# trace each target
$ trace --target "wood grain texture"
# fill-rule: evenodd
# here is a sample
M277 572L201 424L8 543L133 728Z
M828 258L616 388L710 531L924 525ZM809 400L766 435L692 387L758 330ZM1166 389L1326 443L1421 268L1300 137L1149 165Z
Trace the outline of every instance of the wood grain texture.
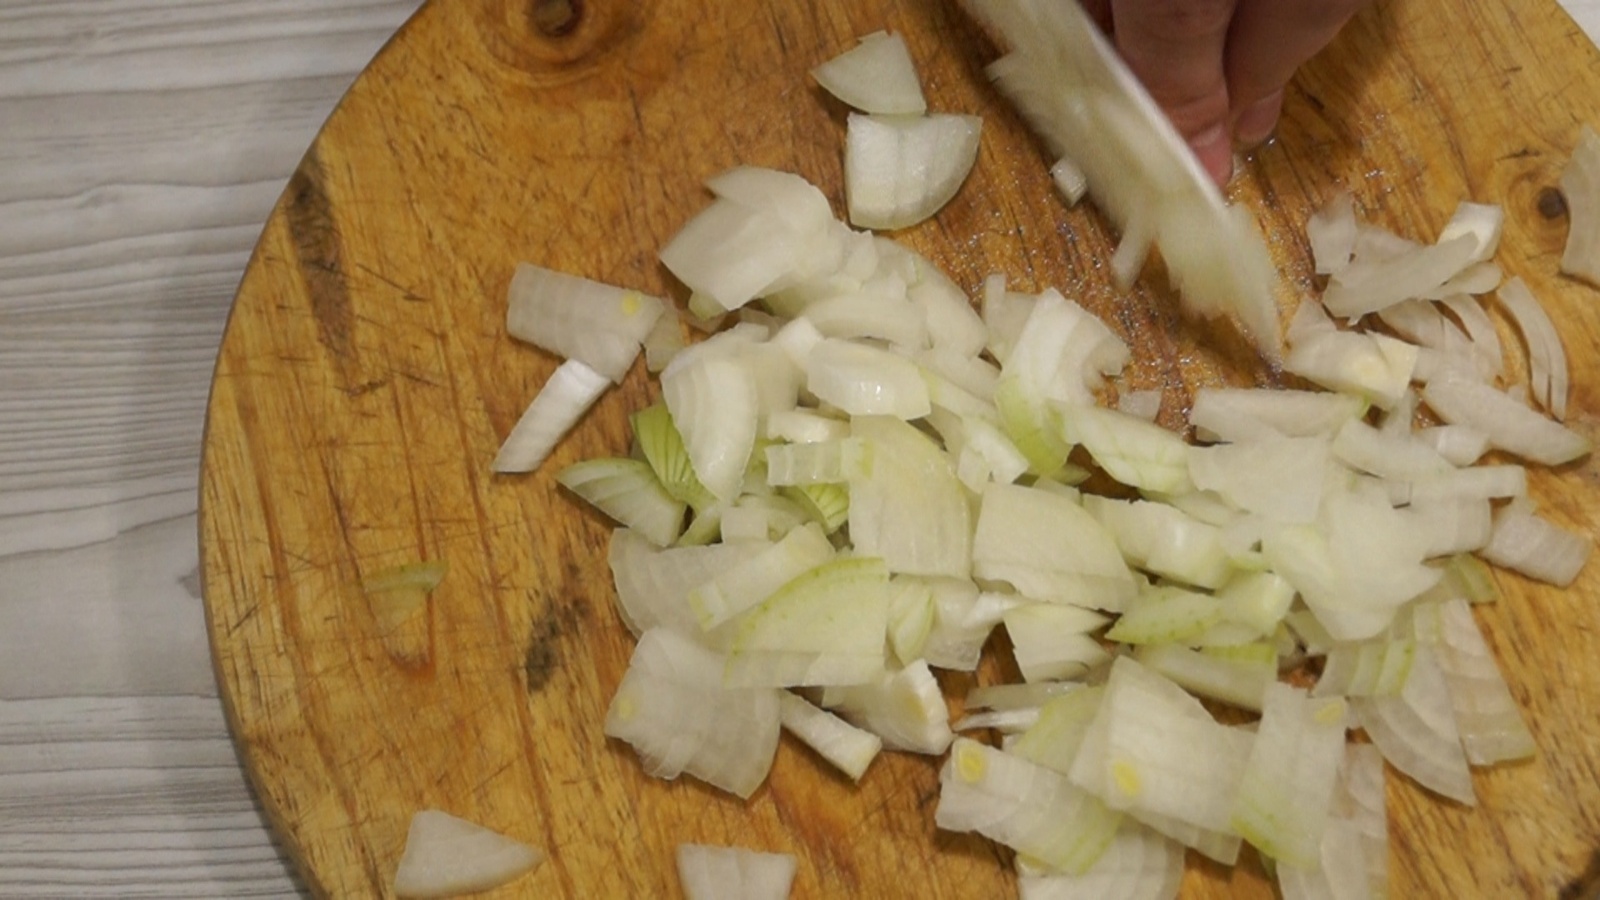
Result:
M1196 384L1277 383L1227 327L1184 324L1159 286L1117 296L1101 266L1110 244L1092 211L1064 212L1049 187L1041 152L979 74L994 52L949 2L788 3L589 0L574 31L543 36L513 0L437 0L412 21L350 92L281 197L248 269L226 334L212 392L202 483L202 565L215 662L245 765L315 894L334 897L384 896L412 811L436 805L549 849L543 868L495 896L675 896L671 846L687 839L798 853L797 897L994 897L1010 882L1003 855L979 840L936 833L931 822L937 761L891 755L851 788L786 739L769 782L749 803L643 777L630 751L602 739L599 722L631 647L614 610L604 559L607 526L560 497L549 474L491 479L486 462L555 361L504 337L502 295L519 259L676 296L653 252L704 201L702 178L741 161L800 171L839 200L842 109L820 98L804 72L863 33L887 26L906 33L934 108L985 115L984 145L971 180L939 218L902 235L969 288L997 269L1028 287L1062 286L1136 346L1132 386L1164 389L1164 419L1178 421ZM1600 57L1567 17L1545 0L1376 3L1297 82L1279 141L1261 152L1234 193L1260 212L1286 276L1285 310L1310 283L1300 224L1338 186L1353 189L1366 215L1417 236L1433 235L1463 197L1507 205L1502 261L1546 299L1574 360L1573 426L1594 437L1600 361L1582 348L1600 332L1594 291L1554 276L1564 224L1539 218L1534 198L1555 179L1581 120L1600 121ZM1453 808L1392 777L1393 897L1556 896L1583 877L1600 837L1600 576L1594 568L1569 592L1501 577L1507 599L1481 616L1541 747L1537 761L1478 774L1479 809ZM447 559L451 572L430 603L428 664L401 669L385 655L356 585L364 575L413 559ZM557 451L549 467L625 447L625 414L650 396L638 372ZM1599 472L1588 462L1533 477L1533 491L1556 519L1592 534ZM1258 869L1193 866L1185 897L1271 897Z

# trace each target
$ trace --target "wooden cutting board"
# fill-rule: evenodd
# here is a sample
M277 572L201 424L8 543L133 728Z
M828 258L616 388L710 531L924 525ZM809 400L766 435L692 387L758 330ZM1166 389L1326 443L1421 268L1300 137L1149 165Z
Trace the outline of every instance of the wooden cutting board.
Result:
M672 847L689 840L797 853L796 897L989 898L1011 893L1008 857L981 839L935 832L936 760L889 753L854 787L786 737L769 782L747 804L692 783L646 779L629 749L603 739L600 722L632 648L615 610L604 556L609 526L559 493L549 472L566 462L626 450L625 416L652 395L642 371L603 400L539 474L492 478L489 459L557 361L504 335L504 294L515 262L525 260L682 299L654 252L706 199L701 180L739 162L800 171L840 204L844 110L807 80L808 69L874 29L905 33L934 109L983 115L983 149L969 182L937 219L899 235L973 290L994 270L1025 290L1057 286L1105 318L1137 349L1131 384L1164 389L1163 421L1179 425L1197 384L1277 382L1229 328L1186 325L1159 283L1122 297L1109 287L1107 233L1092 210L1066 210L1048 185L1045 156L980 74L996 52L949 0L436 0L422 10L351 89L280 198L243 281L217 366L205 447L201 528L205 591L217 672L241 755L269 816L317 896L384 896L413 810L438 806L541 846L552 856L537 872L494 897L677 897ZM1311 283L1301 227L1309 211L1344 186L1370 219L1429 240L1463 198L1505 204L1504 268L1525 278L1554 314L1574 364L1573 427L1595 438L1600 378L1600 292L1554 274L1566 221L1539 211L1584 121L1600 123L1600 54L1550 0L1395 0L1372 5L1295 84L1279 139L1246 168L1233 193L1258 212L1286 278L1285 312ZM1537 760L1477 774L1479 809L1453 807L1391 773L1392 897L1589 897L1600 878L1600 563L1565 592L1502 574L1503 602L1478 613L1540 745ZM409 665L386 653L357 584L366 575L421 558L448 561ZM1588 461L1532 476L1532 491L1555 519L1592 534L1600 471ZM1230 871L1194 862L1184 897L1272 897L1255 863ZM959 697L974 678L954 675L945 684Z

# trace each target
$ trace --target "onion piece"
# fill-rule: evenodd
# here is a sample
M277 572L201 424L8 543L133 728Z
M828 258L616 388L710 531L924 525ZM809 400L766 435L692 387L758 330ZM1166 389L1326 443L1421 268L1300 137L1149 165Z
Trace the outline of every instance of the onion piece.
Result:
M1410 639L1379 639L1350 643L1340 642L1328 649L1323 671L1312 691L1314 697L1346 696L1351 697L1392 696L1401 692L1409 677L1417 654L1417 641Z
M685 843L677 846L675 855L680 881L687 900L783 900L789 896L797 865L795 857L789 854L757 852L745 849Z
M1453 378L1431 381L1422 392L1423 401L1446 423L1468 425L1488 435L1491 445L1535 462L1553 466L1572 461L1589 453L1591 445L1588 439L1558 423L1548 419L1490 386Z
M979 664L984 646L994 628L1001 623L1006 612L1024 602L1014 595L979 590L976 584L964 579L942 578L928 578L922 580L931 590L935 612L934 625L924 646L923 656L929 665L940 668L961 671L975 671Z
M1375 900L1387 896L1389 853L1383 759L1377 748L1369 744L1347 744L1338 786L1333 799L1333 816L1327 821L1315 868L1278 865L1276 873L1283 900L1316 900L1368 898Z
M1079 876L1025 869L1023 857L1018 858L1020 900L1176 900L1184 878L1184 846L1135 821L1124 819L1112 839L1093 866Z
M1492 534L1482 553L1489 562L1516 571L1533 578L1563 587L1572 584L1592 553L1594 545L1589 537L1566 530L1533 513L1507 507L1496 514Z
M849 436L849 422L823 415L815 411L796 409L769 414L766 419L765 435L769 440L780 441L796 444L815 443L843 439Z
M517 266L508 291L507 331L510 335L567 359L578 361L616 383L621 382L666 307L662 300L632 291L524 263Z
M724 340L719 346L707 341L680 355L661 377L662 393L668 410L682 438L696 477L711 494L724 502L736 498L759 430L759 397L755 383L732 343Z
M728 687L783 687L813 685L850 685L870 682L885 671L884 641L887 633L889 573L882 560L868 557L855 557L823 563L793 578L738 619L722 679Z
M1380 409L1388 409L1398 402L1409 384L1418 358L1418 347L1380 334L1342 332L1322 333L1293 344L1284 362L1284 369L1332 390L1354 394L1369 401Z
M1476 805L1475 792L1455 720L1449 688L1431 647L1423 643L1418 648L1405 684L1398 696L1352 697L1350 703L1356 719L1391 764L1429 790L1469 806Z
M620 524L632 529L658 546L666 547L677 540L682 530L686 506L665 490L648 464L640 460L611 458L586 460L567 466L556 475L557 481Z
M972 572L972 516L965 492L945 456L932 441L910 425L886 416L859 416L852 420L852 436L864 444L871 468L850 480L849 522L851 539L858 554L881 557L891 572L920 575L941 575L964 578Z
M806 387L820 399L853 416L887 415L906 420L922 418L930 412L931 406L927 385L914 362L877 347L835 339L824 339L810 352L805 362Z
M780 694L780 724L787 730L854 781L858 782L882 747L882 740L878 736L849 724L833 714L818 708L799 696L787 691Z
M1352 468L1384 478L1400 480L1415 480L1452 471L1453 467L1431 447L1412 437L1409 433L1393 434L1382 432L1359 420L1352 420L1340 428L1331 445L1332 454Z
M835 550L818 525L809 524L792 530L780 541L762 546L754 555L717 573L705 582L688 591L687 601L702 629L709 630L766 600L791 581L832 559Z
M1188 448L1189 473L1196 488L1214 492L1234 508L1261 515L1278 522L1309 522L1315 518L1321 503L1324 479L1329 460L1329 442L1323 437L1285 437L1273 430L1259 438L1231 444Z
M1374 260L1357 255L1349 265L1333 276L1321 299L1323 304L1332 315L1353 319L1418 296L1442 285L1476 261L1479 241L1475 235L1463 234L1400 256Z
M1238 442L1255 440L1275 434L1291 437L1306 437L1334 434L1345 422L1365 416L1369 402L1354 395L1311 391L1203 387L1196 391L1189 415L1190 423L1202 439Z
M642 345L646 358L646 370L652 374L658 374L664 370L678 354L684 350L687 345L685 341L679 316L673 313L665 313L658 317L655 324L643 339Z
M1512 278L1499 288L1497 297L1510 315L1522 335L1528 354L1532 395L1558 422L1565 419L1569 382L1567 359L1559 334L1550 318L1521 278Z
M1113 662L1104 698L1072 766L1070 780L1115 809L1124 810L1147 825L1228 866L1236 859L1240 840L1229 821L1253 736L1217 724L1198 702L1177 685L1124 655Z
M1464 235L1472 237L1476 243L1472 257L1473 262L1483 262L1492 259L1499 246L1504 220L1504 210L1500 205L1481 204L1463 201L1459 205L1439 235L1438 243L1444 243Z
M540 466L561 439L611 385L608 378L576 360L568 360L555 370L507 436L490 467L495 473L516 473L532 471Z
M1432 558L1480 550L1489 542L1492 530L1492 508L1488 499L1469 498L1456 500L1414 500L1403 512L1413 523L1418 532L1425 536L1425 557Z
M698 510L702 510L715 503L716 498L707 491L696 476L682 438L665 405L657 403L636 413L630 418L634 434L640 449L662 487L670 496Z
M1489 437L1477 429L1462 425L1445 425L1423 428L1415 433L1418 439L1426 443L1453 465L1460 467L1469 466L1476 462L1489 448Z
M414 814L409 826L405 847L394 876L393 888L396 897L417 900L427 898L445 898L487 890L507 884L541 864L545 858L545 853L527 844L439 810L425 809Z
M607 711L604 733L633 745L647 774L670 780L684 772L746 800L764 780L772 763L779 735L779 693L769 688L725 689L723 683L724 658L672 630L658 628L645 631L636 645L627 670Z
M1354 249L1358 228L1352 194L1346 190L1339 190L1310 216L1306 224L1306 235L1312 253L1316 274L1324 275L1336 274L1348 266Z
M1276 630L1290 609L1295 595L1294 587L1282 576L1270 571L1239 573L1220 588L1215 596L1222 603L1223 622L1247 626L1259 637L1269 636Z
M1065 775L1017 756L964 738L957 738L940 773L940 789L934 824L947 831L976 831L1050 867L1077 874L1088 870L1108 845L1123 817L1072 783Z
M844 250L830 220L817 223L813 230L801 231L794 228L793 212L804 207L782 204L759 209L727 198L719 198L685 224L658 254L663 264L701 300L700 315L717 310L732 311L760 296L776 292L818 272L835 267ZM797 176L787 176L812 189ZM692 297L691 310L697 309Z
M1600 137L1591 126L1586 124L1581 126L1576 146L1558 182L1568 211L1569 229L1560 263L1560 270L1600 287L1600 200Z
M1477 625L1466 600L1457 598L1441 602L1419 604L1414 608L1413 627L1419 639L1430 641L1449 687L1455 718L1469 764L1482 766L1534 756L1537 749L1491 651Z
M1118 612L1136 592L1135 582L1110 534L1089 512L1071 499L1034 488L1011 485L989 484L982 496L972 550L972 572L975 577L1008 582L1027 598Z
M870 470L866 447L860 438L846 437L839 439L797 444L771 444L766 447L767 483L773 487L835 483L843 483Z
M1087 192L1088 187L1087 176L1070 158L1063 156L1056 160L1050 170L1052 181L1068 206L1076 206Z
M929 218L953 198L976 161L982 120L975 116L935 114L912 118L852 114L848 117L845 158L845 185L850 222L857 227L885 230L904 228Z
M1037 709L1038 720L1007 749L1021 758L1064 774L1069 774L1105 695L1105 686L1077 687L1069 693L1053 695Z
M1086 609L1055 604L1023 604L1006 610L1003 619L1018 667L1025 681L1030 682L1076 677L1109 660L1109 655L1089 633L1105 626L1109 620L1104 616Z
M765 545L730 543L661 549L630 529L617 529L612 534L609 551L609 564L616 589L618 611L626 626L637 636L652 628L665 627L714 646L724 635L704 635L699 622L688 601L689 592L726 570L736 567L760 552Z
M1444 298L1442 302L1444 307L1456 317L1468 339L1480 372L1489 379L1503 374L1504 355L1495 326L1478 300L1465 294L1458 294Z
M1121 483L1145 491L1163 494L1180 494L1194 489L1188 470L1188 447L1181 436L1160 426L1117 411L1096 406L1069 404L1059 407L1062 437L1068 442L1082 445L1106 473Z
M1128 603L1124 612L1105 636L1110 640L1133 645L1184 642L1204 632L1222 620L1221 602L1214 596L1170 586L1159 586L1141 591L1136 598Z
M912 59L902 36L880 31L861 37L857 46L813 68L810 73L825 90L851 107L869 113L900 115L919 115L927 111L926 104Z
M822 706L836 709L848 719L879 736L887 748L931 755L943 754L954 738L949 725L948 707L938 684L925 661L919 660L901 669L887 674L868 684L829 688L824 693Z
M1270 652L1262 659L1253 659L1246 655L1222 655L1198 652L1174 643L1141 645L1135 652L1134 658L1154 671L1166 677L1193 694L1225 702L1245 710L1261 712L1265 692L1276 682L1278 671L1276 655L1267 645L1262 645Z
M1204 588L1219 588L1233 575L1233 568L1218 528L1188 515L1174 506L1154 501L1121 501L1092 495L1083 498L1082 505L1112 534L1127 563L1157 575Z
M1234 804L1231 825L1264 854L1285 866L1316 869L1344 754L1347 711L1344 701L1312 699L1291 685L1273 682L1265 687L1262 715Z

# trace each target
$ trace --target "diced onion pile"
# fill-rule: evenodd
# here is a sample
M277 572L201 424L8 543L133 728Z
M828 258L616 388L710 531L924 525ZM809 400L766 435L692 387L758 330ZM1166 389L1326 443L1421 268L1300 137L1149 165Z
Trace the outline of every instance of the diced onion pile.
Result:
M605 733L632 744L647 772L669 780L685 773L744 798L764 782L784 728L851 779L861 779L880 749L945 755L936 824L983 834L1014 849L1023 897L1174 897L1187 847L1229 865L1247 842L1271 862L1285 898L1382 895L1387 855L1381 757L1433 792L1472 805L1471 767L1530 756L1536 748L1469 608L1496 596L1484 559L1558 585L1574 580L1592 547L1535 510L1522 462L1560 465L1589 453L1589 440L1564 425L1568 376L1558 333L1520 281L1503 282L1492 260L1501 229L1499 209L1465 203L1437 241L1421 244L1357 221L1350 197L1339 195L1307 225L1325 294L1302 304L1289 327L1284 367L1326 391L1200 388L1189 416L1198 444L1154 423L1162 399L1118 384L1132 353L1112 330L1060 291L1016 292L996 273L974 299L913 249L837 222L824 194L794 174L744 167L711 179L712 201L661 252L699 313L736 313L731 324L691 345L661 300L532 267L520 269L511 294L512 333L569 357L503 448L496 470L527 469L644 347L664 400L635 414L633 453L566 467L559 481L619 523L609 549L620 615L639 642L605 719ZM903 43L880 33L817 72L829 91L881 114L923 116ZM952 726L933 668L975 671L991 632L1003 625L1024 684L986 686L965 699L966 717ZM930 141L931 169L903 148L924 139L904 132L882 165L966 172L972 154L963 141ZM1531 384L1506 389L1504 353L1487 310L1499 304L1527 344ZM851 205L881 187L896 213L871 220L893 228L946 192L942 186L905 206L899 177L873 166L871 191L853 183ZM746 864L685 847L678 857L686 885L731 880ZM1043 3L975 3L1011 37L1008 15L1043 15ZM1120 109L1087 74L1087 103L1109 122ZM1115 497L1083 492L1094 475L1123 486ZM1321 672L1309 692L1279 678L1286 672ZM955 734L984 728L1004 735L998 748ZM1246 711L1225 724L1200 699ZM868 140L853 117L846 160ZM1097 200L1097 162L1079 158ZM1441 425L1414 427L1424 405ZM1268 324L1245 311L1258 340ZM1347 739L1359 727L1378 749Z

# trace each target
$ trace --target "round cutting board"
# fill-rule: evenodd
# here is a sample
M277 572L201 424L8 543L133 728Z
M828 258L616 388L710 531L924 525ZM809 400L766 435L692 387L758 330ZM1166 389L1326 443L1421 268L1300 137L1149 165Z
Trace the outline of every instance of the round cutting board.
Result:
M676 897L673 846L693 840L797 854L796 897L987 898L1010 894L1009 855L977 838L934 830L938 760L888 753L854 786L786 737L768 783L745 803L686 779L670 784L645 777L630 750L602 737L601 720L633 645L615 611L605 556L609 525L558 492L550 472L576 459L626 452L626 415L652 396L642 370L604 398L538 474L491 476L494 451L557 361L505 336L503 302L514 264L523 260L684 300L654 252L707 199L702 180L740 162L797 171L821 186L840 209L844 109L807 79L809 68L883 27L905 34L934 110L982 115L983 149L967 184L938 218L898 235L973 290L994 270L1028 291L1055 285L1104 318L1136 349L1130 385L1164 390L1163 422L1180 426L1194 386L1279 382L1229 326L1184 323L1158 276L1121 295L1110 287L1107 229L1091 209L1066 210L1048 183L1048 159L981 74L997 51L949 0L436 0L423 8L356 83L302 162L272 214L242 284L217 364L205 446L201 525L205 594L218 679L243 760L268 815L317 896L384 897L413 811L436 806L538 845L551 859L496 897ZM1285 276L1284 315L1311 284L1303 220L1340 187L1353 190L1363 216L1420 239L1432 238L1462 198L1506 205L1503 266L1526 279L1551 310L1574 362L1571 424L1593 438L1600 380L1600 292L1554 274L1566 221L1539 198L1556 180L1582 120L1600 123L1600 56L1550 0L1412 0L1375 3L1295 83L1279 139L1244 167L1233 196L1256 210ZM1600 824L1600 565L1565 592L1501 574L1503 601L1478 612L1540 747L1536 760L1477 773L1478 809L1442 802L1391 771L1392 897L1565 896L1593 885ZM450 569L401 653L385 644L358 586L364 576L426 558ZM1532 475L1532 491L1554 519L1588 533L1600 493L1593 461ZM1230 871L1192 861L1184 897L1266 897L1273 891L1253 861ZM946 677L951 696L1000 672Z

